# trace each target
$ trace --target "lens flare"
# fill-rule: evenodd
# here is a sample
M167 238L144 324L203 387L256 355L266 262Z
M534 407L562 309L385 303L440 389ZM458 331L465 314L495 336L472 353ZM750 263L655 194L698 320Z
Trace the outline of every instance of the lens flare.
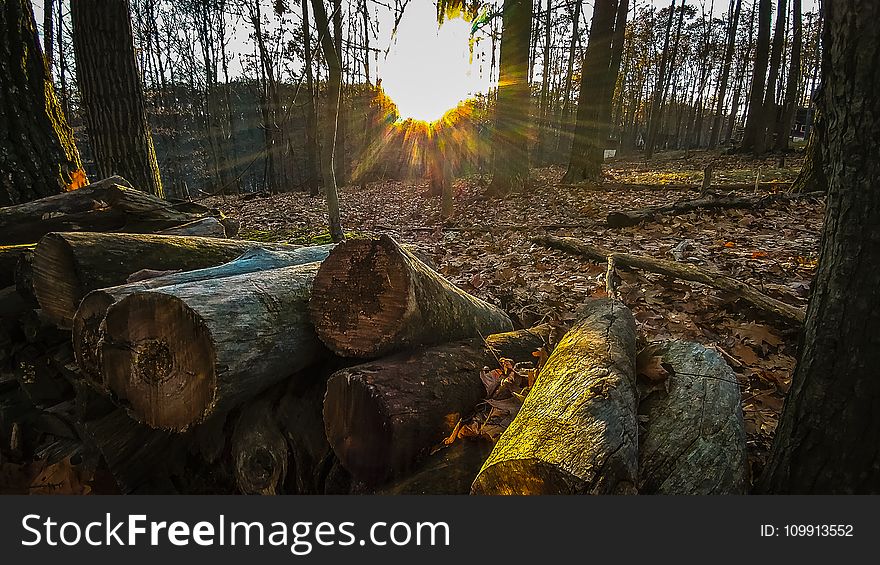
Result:
M438 27L434 2L419 2L411 4L400 23L397 36L381 69L382 86L385 93L396 105L402 120L410 118L431 123L440 119L450 110L477 93L489 91L488 79L482 78L477 62L472 62L469 44L471 24L460 18L445 21L443 25Z

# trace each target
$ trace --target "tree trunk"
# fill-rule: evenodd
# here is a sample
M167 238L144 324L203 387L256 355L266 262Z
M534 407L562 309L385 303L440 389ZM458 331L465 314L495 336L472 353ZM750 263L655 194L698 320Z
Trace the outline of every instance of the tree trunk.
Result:
M713 118L712 129L708 146L711 149L715 149L720 138L721 128L725 105L725 99L727 91L730 71L736 43L736 32L738 25L741 9L742 0L730 0L730 8L728 14L728 32L721 77L719 83L715 113Z
M73 133L55 94L50 75L37 40L36 26L30 2L25 0L5 0L0 7L0 207L16 204L78 188L87 182L74 141Z
M89 138L99 173L103 177L120 175L129 180L136 187L160 197L164 196L152 138L147 122L140 74L136 63L130 14L129 0L78 0L71 5L77 77L88 128Z
M876 314L876 305L880 299L880 249L876 244L876 226L880 224L880 161L876 158L880 151L880 100L877 96L878 78L876 67L862 63L880 58L880 37L875 31L880 15L879 3L844 0L824 4L826 26L823 35L823 90L821 109L825 117L824 153L829 192L821 254L811 296L799 359L774 441L771 457L760 485L761 491L779 493L880 493L880 423L875 412L880 398L880 379L876 378L880 359L880 319Z
M572 17L572 36L569 45L567 68L565 76L565 84L563 92L563 103L558 124L558 135L556 149L558 153L560 146L560 141L567 135L570 125L571 85L574 74L574 64L577 48L580 15L582 0L574 0L574 11Z
M637 483L638 441L635 365L636 343L635 320L630 312L622 303L607 299L596 299L587 303L582 312L582 320L569 331L551 354L517 416L502 435L473 484L472 494L634 494Z
M657 134L660 127L660 110L663 104L663 100L666 88L666 81L667 67L669 63L669 43L671 34L673 18L675 10L676 0L672 0L669 10L661 56L661 61L653 94L650 112L648 116L648 126L647 137L645 147L645 156L646 160L650 160L654 152Z
M773 147L773 140L767 138L775 132L777 108L776 97L776 90L782 58L782 53L784 46L784 38L786 26L786 0L777 0L777 10L768 75L766 92L763 104L763 118L755 142L754 151L758 154L762 153L769 147Z
M375 240L359 239L339 244L323 263L315 284L309 309L315 327L323 342L340 356L375 358L394 351L421 345L429 345L512 330L513 325L509 317L499 308L470 295L456 287L387 235Z
M790 64L787 80L787 85L781 118L777 124L775 150L786 152L789 147L789 140L791 128L797 108L798 88L801 71L801 58L803 38L802 13L802 0L793 0L793 22L792 27L793 31Z
M544 14L544 39L542 69L542 79L539 103L539 114L538 133L536 141L537 153L535 161L537 165L543 164L547 130L548 130L550 74L551 24L551 17L552 13L551 4L551 0L547 0L547 5Z
M283 388L276 386L244 405L236 419L231 439L231 451L233 471L238 489L242 494L274 495L279 493L284 484L288 469L289 452L287 442L281 430L276 417L279 395Z
M319 192L318 168L320 160L320 154L317 141L317 117L315 105L315 96L310 31L308 0L301 0L302 14L302 28L304 52L305 57L304 62L306 78L306 92L304 112L305 116L305 150L306 154L305 187L311 196L316 196Z
M770 54L770 22L772 10L772 0L758 0L758 29L755 62L748 101L749 108L742 143L742 149L748 151L754 151L758 144L758 139L763 133L764 116L763 105L769 58Z
M610 69L612 54L612 42L617 2L613 0L597 0L592 22L588 44L585 53L582 68L576 121L569 164L563 182L571 184L586 181L595 181L601 178L601 166L604 158L602 134L606 131L600 123L606 95L609 101L613 93L609 87Z
M160 270L192 270L218 265L233 259L254 246L253 242L200 237L86 233L52 233L43 237L37 245L33 264L35 293L45 316L60 327L69 329L80 301L89 291L124 284L131 273L145 269ZM283 244L275 244L277 248L284 249Z
M798 176L791 187L791 192L801 194L813 192L828 193L828 177L823 162L823 156L825 145L824 139L826 126L826 120L822 111L817 109L814 114L814 118L807 144L803 164Z
M735 374L717 352L696 343L680 341L670 341L649 346L639 354L639 358L656 356L667 374L662 384L644 378L639 381L640 396L639 413L643 428L639 436L639 494L679 495L746 494L748 489L745 427L742 414L740 389Z
M529 50L532 14L532 0L504 0L503 5L501 50L495 125L493 144L494 156L493 176L488 192L497 196L503 196L513 192L524 191L529 183L529 143L528 136L530 115L529 66Z
M182 431L213 414L225 412L326 356L326 351L315 335L306 311L310 289L319 265L312 263L221 278L198 281L131 294L108 308L100 353L105 384L134 417L152 427Z
M76 361L84 375L100 388L104 388L101 373L101 363L98 355L101 336L100 328L108 309L115 303L132 293L192 282L220 278L325 260L333 245L297 248L286 250L275 248L265 249L258 244L254 246L232 261L219 266L162 275L137 282L92 291L85 296L80 303L72 322L73 335L72 339Z
M545 344L550 330L549 325L532 329L488 336L485 341L477 339L406 352L338 371L329 380L324 401L324 419L327 437L343 466L356 478L372 486L387 480L406 476L430 450L450 434L461 418L469 415L487 393L481 378L481 369L486 366L497 366L499 358L512 359L515 363L534 360L532 354Z

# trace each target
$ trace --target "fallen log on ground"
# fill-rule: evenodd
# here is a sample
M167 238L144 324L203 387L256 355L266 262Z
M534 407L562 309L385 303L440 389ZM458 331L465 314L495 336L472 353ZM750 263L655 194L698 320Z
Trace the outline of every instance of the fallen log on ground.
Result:
M276 495L283 485L288 471L288 448L286 439L277 423L276 412L280 393L284 391L277 386L270 389L252 401L243 406L236 419L231 439L232 464L237 488L243 494Z
M473 484L472 494L630 494L636 491L638 462L637 397L635 373L635 322L631 312L621 303L607 298L588 301L582 312L582 319L563 338L552 352L518 414L501 436Z
M492 444L484 438L459 440L445 448L427 457L420 467L411 474L399 480L381 487L373 491L374 494L393 495L466 495L470 493L471 486L479 471L492 450Z
M323 263L316 279L309 307L311 317L320 338L332 350L341 356L373 358L395 351L422 345L429 345L513 330L513 323L503 310L468 294L454 285L388 236L372 240L356 239L339 244Z
M329 380L323 406L327 439L344 467L357 479L371 486L402 476L414 469L424 455L448 436L461 418L468 415L486 396L486 389L480 377L481 369L486 366L497 367L499 358L508 358L515 362L534 361L532 354L546 343L551 327L544 325L536 328L488 336L485 341L476 339L405 352L337 371Z
M32 253L36 244L32 243L31 244L9 245L0 245L0 287L3 287L15 284L14 274L17 264L21 256L28 252Z
M126 406L135 418L153 427L182 431L215 413L226 411L326 356L326 350L317 338L306 311L311 287L318 269L318 263L301 265L176 285L128 295L107 310L100 352L104 382L119 402Z
M639 407L639 414L644 427L639 437L639 494L699 495L716 494L746 494L748 487L745 428L742 414L740 389L734 373L717 352L694 342L670 341L653 345L639 354L658 357L666 374L666 382L651 382L647 379L640 379L639 386L642 397Z
M606 225L611 228L617 228L634 226L662 215L678 215L697 210L720 209L732 209L755 208L778 202L791 201L806 198L818 198L826 195L820 192L800 194L792 194L785 191L758 197L753 196L745 197L724 196L713 198L702 198L678 202L668 205L656 206L633 210L615 211L610 212L606 219Z
M76 360L85 377L95 384L102 386L100 364L98 357L98 346L100 339L100 327L110 306L125 297L135 292L209 279L220 278L276 268L321 261L326 258L333 246L333 244L319 246L284 249L255 247L246 251L242 255L227 263L213 267L167 274L132 283L92 291L83 298L73 319L73 344Z
M639 269L683 280L704 284L725 292L732 296L743 300L755 308L792 322L803 323L805 312L801 309L768 296L751 286L725 275L708 271L699 267L668 260L647 257L625 253L618 253L568 237L538 236L531 240L540 245L578 255L597 262L606 262L608 258L613 256L616 267L626 267Z
M0 244L32 243L51 232L84 231L126 231L132 233L146 233L177 226L199 219L212 212L206 207L190 203L175 205L150 194L134 189L126 180L119 177L110 177L76 190L21 204L0 209Z
M60 327L69 329L81 299L90 291L125 283L131 274L142 269L165 270L192 270L214 266L230 261L255 245L254 242L183 236L87 233L52 233L43 237L36 246L33 263L33 285L35 294L44 313ZM260 244L261 248L288 249L284 244Z
M159 235L173 235L190 236L213 237L224 238L228 236L226 229L219 219L210 216L158 231L154 232Z

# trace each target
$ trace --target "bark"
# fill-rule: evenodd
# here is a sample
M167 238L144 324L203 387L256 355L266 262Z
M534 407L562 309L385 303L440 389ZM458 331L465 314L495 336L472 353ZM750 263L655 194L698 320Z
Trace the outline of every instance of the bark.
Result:
M185 223L174 227L161 230L156 232L157 235L168 235L191 236L212 237L223 238L227 237L226 229L222 222L214 217L207 217L200 219Z
M504 0L503 5L500 65L493 144L494 156L493 177L488 190L490 194L501 196L526 189L529 183L529 152L528 139L530 108L529 76L529 49L532 14L532 0Z
M492 450L492 443L481 439L466 439L457 441L450 446L428 456L418 469L406 477L376 489L373 494L390 495L466 495L470 493L471 486L480 469Z
M387 235L374 240L358 239L339 244L323 263L315 283L309 307L311 318L322 341L341 356L374 358L401 349L423 345L429 345L512 330L513 325L508 315L498 308L466 293L452 284Z
M178 226L198 219L209 213L209 209L194 204L174 205L149 194L133 189L128 182L120 177L110 177L77 190L54 195L30 202L0 209L0 244L33 243L49 232L70 231L125 231L130 233L149 232Z
M472 494L634 494L637 483L637 398L635 371L635 319L622 303L607 298L588 301L581 313L582 319L563 338L551 354L517 416L502 435L473 484Z
M274 387L244 406L236 419L231 439L232 464L237 488L242 494L277 495L284 483L288 470L288 448L286 439L282 433L275 416L280 389Z
M612 42L617 2L613 0L598 0L593 16L588 43L585 53L582 68L576 121L572 146L568 167L562 182L571 183L598 180L601 176L601 166L604 159L603 136L606 132L601 122L606 96L609 104L613 93L613 87L609 85L612 54Z
M26 0L6 0L0 7L0 207L16 204L78 188L87 182L75 143L72 130L56 97L49 71L38 43L36 27L30 2Z
M310 290L318 265L313 263L182 284L131 294L109 308L104 323L104 336L100 346L102 370L107 387L135 418L153 427L180 431L205 420L210 415L226 412L325 356L326 350L317 339L306 312Z
M641 379L639 385L641 396L639 414L643 427L639 436L639 494L675 495L746 494L748 489L746 437L741 406L741 395L736 376L717 352L696 343L681 341L670 341L653 345L638 355L658 356L669 374L666 381L659 385Z
M766 295L753 287L730 277L694 266L667 260L615 252L585 243L574 238L546 236L533 238L535 243L581 256L597 262L605 261L612 256L617 266L641 269L683 280L705 284L724 292L730 297L741 299L754 307L775 317L798 325L804 321L804 312L799 308L787 304Z
M760 484L761 492L788 493L880 493L880 421L877 417L880 387L876 369L880 363L880 320L875 312L880 297L880 271L876 267L880 250L876 244L876 226L880 224L880 191L876 181L880 176L880 142L876 134L880 125L880 100L877 96L878 78L876 66L864 63L880 58L880 37L876 32L876 23L880 18L880 3L843 0L823 4L826 26L823 32L823 91L821 108L826 124L823 145L829 191L821 253L813 287L798 360L769 461Z
M791 187L790 192L800 194L815 192L827 194L829 187L829 180L823 162L823 155L825 144L823 140L825 135L826 121L823 113L817 110L814 115L814 120L805 150L805 156L801 170Z
M101 362L99 358L99 345L102 337L101 326L110 307L121 299L134 293L192 282L215 279L325 260L333 245L287 249L267 248L257 245L233 260L219 266L161 275L141 281L92 291L85 296L80 303L72 322L72 339L76 361L84 376L101 389L105 386L101 377Z
M83 233L52 233L43 237L37 245L33 265L33 286L44 315L60 327L70 329L74 315L81 299L90 291L125 283L132 273L145 269L160 270L193 270L218 265L233 259L253 246L253 242L183 236ZM284 249L284 245L276 244L272 248Z
M736 31L738 26L741 9L742 0L730 0L730 8L728 14L728 32L721 77L719 82L717 100L708 147L712 149L716 148L720 137L726 97L731 66L735 49L736 39ZM737 105L738 101L733 104ZM736 107L733 111L735 114Z
M783 45L786 26L786 0L777 0L777 12L768 75L766 92L763 104L763 118L755 142L754 151L759 154L764 152L769 147L773 147L773 140L767 138L775 132L777 107L776 100L776 90L782 58Z
M324 419L327 437L342 465L356 478L369 485L376 485L388 480L407 476L430 450L450 434L461 418L467 416L487 394L479 374L484 366L497 366L499 357L512 359L514 363L534 360L532 353L545 345L550 329L548 325L532 329L489 336L485 341L477 339L401 353L372 362L344 369L331 376L324 401Z
M791 128L797 107L798 87L801 74L801 62L803 37L802 14L802 0L793 0L792 44L788 77L781 119L777 123L775 149L779 151L788 151Z
M27 253L32 253L35 248L35 244L20 244L18 245L0 245L0 288L12 285L15 285L15 269L21 257Z
M660 110L663 104L663 100L666 89L666 83L667 67L669 63L669 45L675 8L676 0L672 0L669 10L663 46L661 53L661 61L653 94L650 112L648 116L648 126L647 137L645 145L645 154L646 160L650 159L653 155L657 134L660 127ZM683 10L683 0L681 9Z
M822 193L813 192L796 194L791 194L784 192L779 192L763 196L746 196L742 197L728 196L713 198L702 198L691 200L680 201L670 205L656 206L633 210L613 211L608 214L606 221L607 227L616 228L634 226L664 215L678 215L687 213L697 210L709 210L732 209L759 208L773 203L790 201L805 198L821 197Z
M89 138L99 173L103 178L119 174L132 182L134 186L160 197L164 195L151 134L147 123L141 77L136 63L130 13L129 0L76 0L71 6L77 79L88 126Z
M309 0L301 0L302 16L302 28L304 52L305 56L304 61L307 88L304 111L305 115L305 147L306 155L305 186L310 195L316 196L319 192L318 166L320 161L320 154L317 141L317 117L315 105L315 91L312 64L312 50L310 34L309 11L308 6Z
M748 113L742 143L742 150L753 151L756 147L759 138L764 133L762 128L764 121L763 105L770 51L770 22L772 10L772 0L759 0L758 7L758 29L755 61L748 101Z

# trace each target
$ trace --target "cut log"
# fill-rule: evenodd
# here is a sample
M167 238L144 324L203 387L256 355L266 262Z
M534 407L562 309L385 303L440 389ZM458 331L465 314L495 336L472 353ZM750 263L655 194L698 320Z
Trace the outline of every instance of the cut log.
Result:
M670 341L648 346L651 350L640 353L658 357L669 374L665 383L651 383L640 379L639 387L642 397L639 407L639 414L644 426L639 438L639 494L699 495L716 494L746 494L748 487L746 437L741 406L741 395L736 376L717 352L696 343L681 341Z
M29 305L33 308L39 307L35 294L33 284L33 262L36 245L32 249L28 249L20 254L14 268L13 276L15 285L18 292Z
M324 262L316 280L309 308L311 317L319 336L327 346L341 356L375 358L391 352L416 346L436 344L512 330L514 325L507 314L499 308L468 294L448 281L387 235L373 240L349 240L338 245Z
M162 235L200 236L205 237L216 237L223 238L227 237L226 229L219 219L214 217L206 217L177 226L158 231L155 233Z
M606 225L611 228L617 228L633 226L643 222L652 220L658 216L667 215L679 215L697 210L758 208L772 203L790 201L806 198L818 198L826 195L820 192L797 194L793 194L786 192L779 192L774 194L758 197L737 197L729 196L713 198L702 198L678 202L670 205L656 206L633 210L613 211L608 214L606 221Z
M551 329L545 325L537 328L489 336L485 342L476 339L399 353L376 361L340 370L330 377L324 402L324 420L328 439L343 466L357 479L369 485L376 485L388 480L401 477L414 469L421 458L448 436L461 418L468 415L486 397L486 389L480 377L482 367L497 367L499 358L509 358L515 362L534 361L533 353L545 344Z
M481 439L465 439L457 441L450 446L428 456L422 465L410 475L374 491L375 494L392 495L466 495L470 493L471 486L479 471L493 449L489 441Z
M186 203L187 210L178 210L183 205L175 205L149 194L135 189L125 180L120 177L110 177L82 188L30 202L0 209L0 244L32 243L51 232L86 231L126 231L132 233L144 233L181 225L198 219L210 213L209 209L202 206Z
M695 266L668 260L659 259L624 253L618 253L568 237L539 236L531 239L537 244L575 254L597 262L603 262L613 255L616 267L626 267L639 269L683 280L705 284L722 291L733 297L741 299L757 309L791 322L803 323L805 314L803 310L768 296L751 286L725 275L708 271Z
M73 345L77 363L87 379L103 388L98 351L101 324L109 307L122 298L136 292L202 280L220 278L276 268L321 261L327 257L333 246L333 244L318 246L285 249L254 247L232 261L218 266L163 275L137 282L93 291L86 295L81 302L73 319Z
M587 303L582 313L583 317L563 338L549 357L518 414L502 435L473 484L472 494L635 494L637 482L637 396L635 374L635 322L631 313L622 303L608 299L596 299Z
M230 261L255 245L253 242L198 237L124 234L80 233L52 233L43 237L37 245L33 263L33 286L39 304L47 316L60 327L70 330L74 315L81 299L90 291L126 283L130 274L143 269L166 270L192 270L214 266ZM289 249L282 244L262 244L259 246L273 249Z
M136 419L154 427L182 431L213 413L225 412L287 377L325 357L326 351L315 334L307 314L307 304L318 263L302 265L187 283L132 294L108 308L100 354L105 384Z
M278 494L288 472L288 448L286 439L281 430L276 416L279 397L283 390L276 386L270 389L252 401L243 406L235 422L231 445L233 470L238 490L243 494L273 495Z

